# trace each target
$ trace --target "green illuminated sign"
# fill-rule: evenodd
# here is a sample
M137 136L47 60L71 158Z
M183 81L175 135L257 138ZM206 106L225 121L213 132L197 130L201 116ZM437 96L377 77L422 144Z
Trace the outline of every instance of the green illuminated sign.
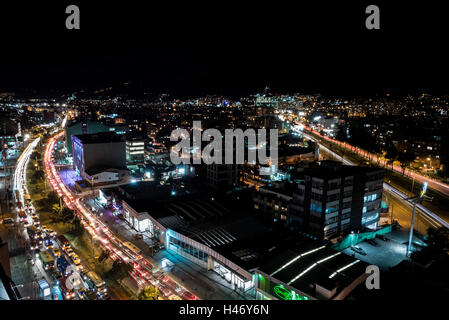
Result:
M308 298L304 296L302 296L296 293L295 291L289 290L285 288L281 285L278 285L273 287L274 292L280 299L285 300L308 300Z

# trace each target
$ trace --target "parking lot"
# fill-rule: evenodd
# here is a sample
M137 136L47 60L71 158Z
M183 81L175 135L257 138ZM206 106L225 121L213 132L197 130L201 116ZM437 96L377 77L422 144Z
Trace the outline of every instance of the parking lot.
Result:
M384 235L390 241L383 241L379 239L374 239L378 246L374 246L365 241L362 242L356 245L366 252L365 256L355 252L350 248L343 250L344 253L353 256L358 259L371 264L376 265L382 270L386 270L398 264L405 259L407 245L405 244L407 240L406 233L399 230L396 230L389 234Z

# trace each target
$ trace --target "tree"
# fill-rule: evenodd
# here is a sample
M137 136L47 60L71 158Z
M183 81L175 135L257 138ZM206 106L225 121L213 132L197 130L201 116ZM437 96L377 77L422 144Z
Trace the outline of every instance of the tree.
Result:
M161 295L159 290L155 287L150 285L149 287L146 287L142 289L138 296L139 300L158 300L158 299L160 296Z
M66 207L61 207L61 206L57 204L53 204L52 209L52 215L50 218L53 224L54 223L73 223L75 218L74 213L72 210Z
M402 173L404 176L406 167L410 165L410 163L414 161L416 157L416 156L412 150L408 148L402 152L400 152L398 156L398 160L401 164L401 168L403 169Z
M77 216L74 216L72 223L72 228L71 233L75 236L80 237L84 234L85 230L80 220ZM67 209L66 207L65 209ZM73 214L73 211L72 212Z
M36 201L36 204L41 208L50 211L53 209L53 205L61 203L60 202L59 198L56 192L52 191L51 191L47 193L47 196Z
M33 171L31 175L31 182L34 184L38 183L44 179L45 178L45 174L44 171L40 169L37 169Z
M348 138L347 135L346 131L347 129L345 125L340 124L337 128L335 137L337 141L346 142Z
M109 258L110 254L110 251L108 250L103 250L99 257L98 256L98 261L101 263Z
M49 193L48 191L47 198L46 196L48 202L53 203L51 204L59 203L59 199L58 194L54 191L50 191Z
M386 154L385 157L388 161L389 165L391 163L393 169L393 167L394 161L396 160L398 155L398 151L397 149L391 140L387 140L386 143L385 150Z
M128 264L122 262L118 260L115 260L112 267L109 271L107 275L110 279L117 281L122 279L128 276L130 271L132 271L132 267Z
M426 241L429 246L433 246L438 249L447 252L449 251L449 230L445 228L441 227L437 229L431 228L430 227L427 231L427 239Z
M427 236L425 240L427 245L420 250L413 252L411 256L412 260L419 262L424 265L425 265L432 261L436 262L441 263L445 266L446 271L444 272L445 276L449 270L449 230L443 227L437 228L439 229L429 228L427 231Z
M36 150L34 151L33 152L30 157L30 158L34 160L38 159L37 160L41 159L41 153Z

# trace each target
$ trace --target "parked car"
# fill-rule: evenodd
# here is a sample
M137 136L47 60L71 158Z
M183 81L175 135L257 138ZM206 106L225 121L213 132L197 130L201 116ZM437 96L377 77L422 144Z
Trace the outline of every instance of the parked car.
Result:
M35 239L31 239L30 242L30 250L35 250L39 248L39 244Z
M38 230L35 232L35 238L41 241L42 241L43 235L42 237L42 232Z
M3 224L13 224L14 223L13 219L9 218L7 218L3 220Z
M366 255L366 253L361 247L354 245L355 246L351 246L351 250L362 255Z
M380 245L373 239L367 239L366 242L371 245L376 247Z
M47 232L51 237L55 238L57 236L57 232L49 228L47 228Z
M57 257L61 256L61 252L58 248L54 248L53 251L54 256Z
M377 238L383 241L387 241L386 242L390 240L383 235L381 235L377 234L376 237Z
M102 295L102 300L111 300L111 296L110 298L109 294L105 293L107 294Z

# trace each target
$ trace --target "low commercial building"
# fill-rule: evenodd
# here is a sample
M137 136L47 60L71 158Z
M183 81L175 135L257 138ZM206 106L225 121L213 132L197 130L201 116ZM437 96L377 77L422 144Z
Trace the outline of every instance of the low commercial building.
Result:
M117 187L122 190L122 213L132 228L138 231L147 233L164 244L165 248L175 254L181 256L202 267L206 271L213 271L229 283L229 287L250 297L260 299L277 299L259 280L260 275L295 291L296 298L304 297L308 299L327 299L334 298L348 286L352 285L362 273L359 268L343 286L325 283L323 279L336 272L332 277L339 281L345 264L349 264L356 260L327 247L328 243L320 242L317 238L284 228L276 228L262 221L245 209L239 210L232 209L213 198L205 190L186 185L173 193L173 186L161 185L153 182ZM273 272L270 268L280 268L269 264L287 263L311 248L320 248L320 255L311 256L315 262L324 263L323 259L331 255L336 267L328 269L318 268L306 276L307 284L297 282L296 275L311 265L296 264L291 268L286 268L290 273L279 272L270 278ZM315 285L314 291L306 290L303 286ZM347 295L349 288L339 298ZM119 195L121 191L113 191ZM303 259L302 263L310 262ZM341 255L339 259L334 258Z
M182 256L201 266L206 270L214 271L228 281L230 286L237 290L244 292L253 288L253 277L251 272L240 264L236 263L240 259L226 249L229 245L240 240L247 239L255 234L262 234L267 231L268 227L242 212L231 212L222 205L201 192L190 187L183 188L174 192L171 186L161 186L155 183L146 183L144 187L133 186L139 191L131 194L128 186L120 187L128 192L126 199L122 199L123 215L130 225L138 231L147 231L155 238L164 243L166 249L174 253Z
M324 244L316 242L302 243L302 244L286 251L255 271L256 298L263 300L342 300L348 297L356 287L364 282L368 275L366 271L368 264L362 261L338 251L333 250Z
M94 169L89 169L85 171L84 179L94 186L97 185L114 184L125 180L129 180L130 176L130 172L126 169L104 168L96 168Z

